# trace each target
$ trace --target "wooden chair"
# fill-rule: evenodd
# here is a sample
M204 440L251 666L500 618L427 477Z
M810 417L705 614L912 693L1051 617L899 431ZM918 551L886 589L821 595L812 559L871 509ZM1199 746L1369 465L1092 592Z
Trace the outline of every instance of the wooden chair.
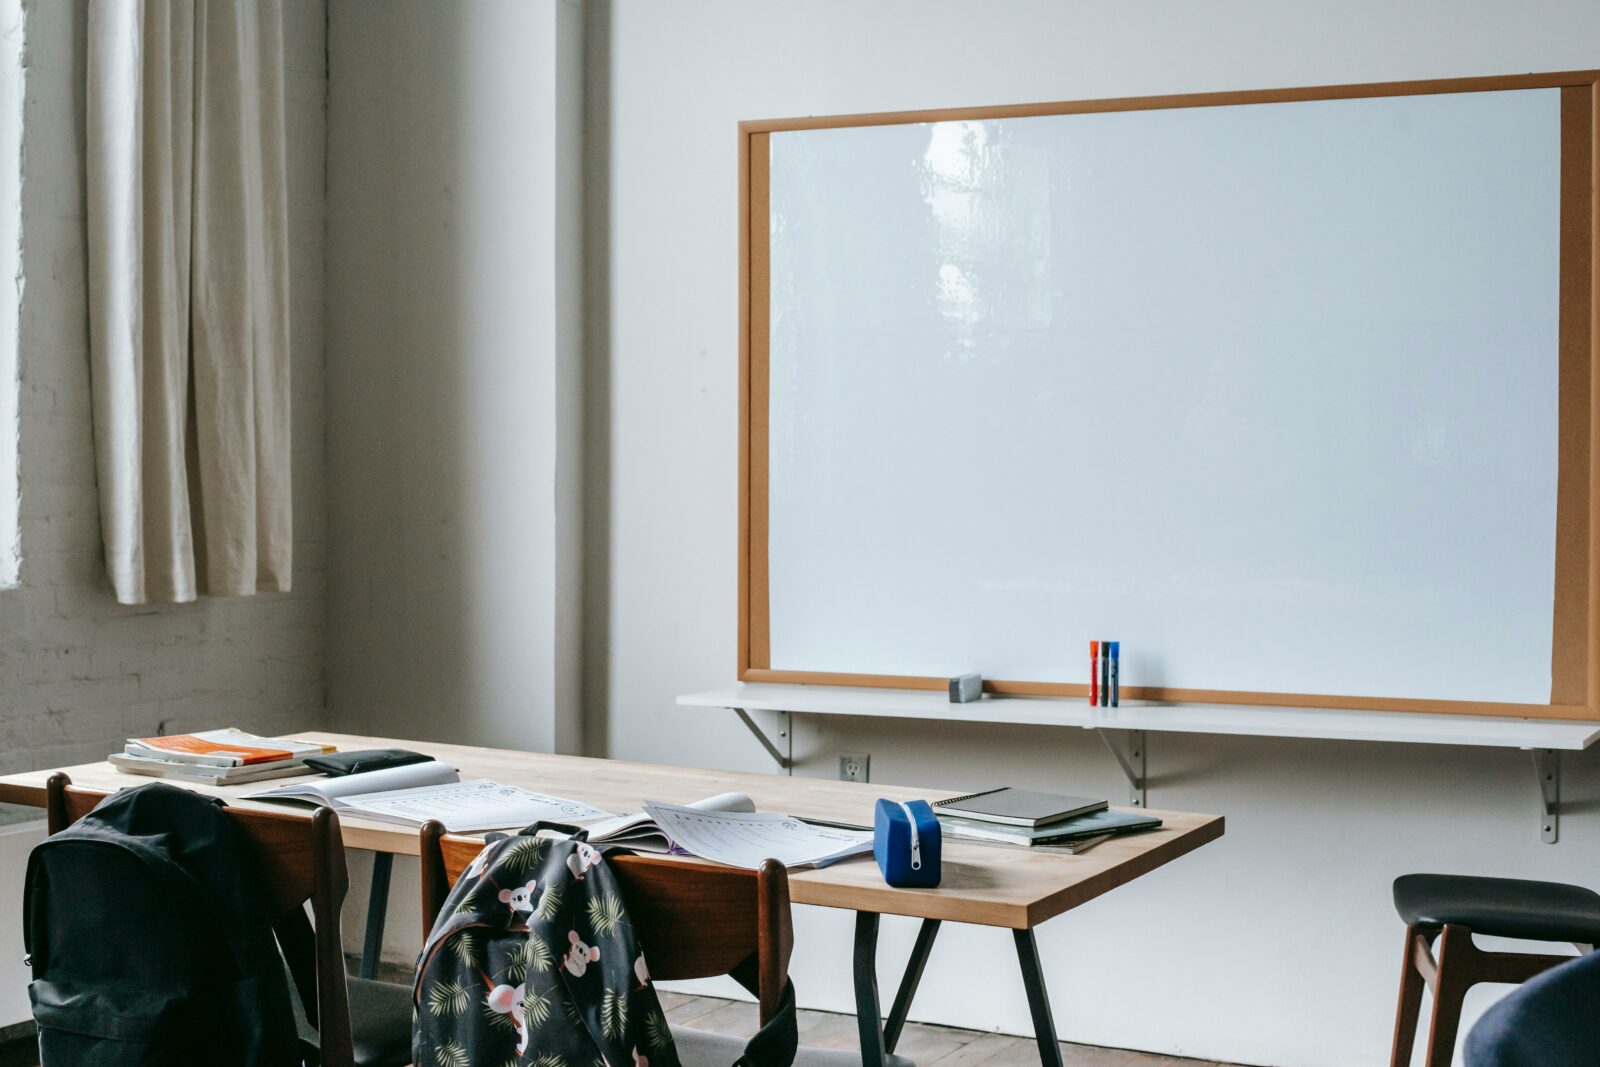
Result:
M1448 1067L1452 1060L1463 1000L1468 989L1478 983L1521 983L1549 969L1572 960L1573 956L1483 951L1474 944L1473 933L1537 941L1565 941L1589 948L1600 942L1600 894L1582 887L1542 881L1435 874L1408 874L1397 879L1392 890L1396 909L1407 925L1390 1067L1406 1067L1411 1061L1424 984L1434 996L1425 1067Z
M788 965L794 944L786 868L771 859L756 871L676 858L645 855L613 855L607 861L625 894L628 912L654 980L679 980L723 976L754 954L758 962L759 1021L764 1026L778 1012L788 980ZM446 834L440 823L431 820L421 830L420 857L424 934L425 938L451 887L484 846L482 839ZM745 1039L674 1026L673 1033L683 1067L726 1067L743 1053ZM862 1063L859 1053L801 1047L794 1062L799 1067L845 1067ZM890 1054L885 1062L892 1067L916 1067L911 1060Z
M281 944L308 1020L318 1030L323 1067L403 1067L410 1062L410 989L346 978L339 917L349 882L338 818L330 809L318 808L310 816L228 808L237 829L254 850L266 900L275 917L302 911L309 901L314 931L309 944L291 937ZM67 775L56 772L47 782L47 827L53 835L91 811L108 793L73 787ZM405 1007L404 1030L397 1033L393 1025L395 1004ZM280 938L293 927L280 923Z

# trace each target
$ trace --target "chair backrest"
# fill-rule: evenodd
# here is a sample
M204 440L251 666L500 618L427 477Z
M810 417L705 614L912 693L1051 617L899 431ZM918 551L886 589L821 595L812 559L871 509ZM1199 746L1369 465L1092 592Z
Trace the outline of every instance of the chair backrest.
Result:
M340 923L342 907L349 883L338 818L330 809L318 808L309 817L298 814L256 811L229 807L227 813L255 856L268 904L275 918L311 907L314 935L310 944L293 934L305 924L275 924L306 1015L318 1029L323 1067L353 1067L354 1060ZM109 793L72 786L68 776L58 771L47 780L47 826L50 834L57 833L93 810Z
M757 958L761 1024L775 1017L782 1002L794 940L786 869L770 859L757 871L671 857L621 854L606 858L625 894L629 916L654 979L675 980L725 975L753 955ZM451 887L484 846L482 838L447 834L439 822L430 820L421 830L420 851L424 934L425 938Z

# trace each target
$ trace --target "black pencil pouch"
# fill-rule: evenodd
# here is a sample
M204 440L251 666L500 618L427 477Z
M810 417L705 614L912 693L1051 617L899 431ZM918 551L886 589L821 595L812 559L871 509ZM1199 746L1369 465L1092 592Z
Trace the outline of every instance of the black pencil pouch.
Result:
M398 767L433 760L430 756L404 749L389 748L324 754L306 758L303 763L308 770L334 777Z

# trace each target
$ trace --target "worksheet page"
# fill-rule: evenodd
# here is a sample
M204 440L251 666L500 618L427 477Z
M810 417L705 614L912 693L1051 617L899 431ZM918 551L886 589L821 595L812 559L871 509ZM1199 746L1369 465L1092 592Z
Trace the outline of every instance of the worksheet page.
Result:
M773 813L746 813L705 811L697 808L651 802L644 807L675 846L700 858L756 870L767 858L776 859L787 867L822 867L872 849L872 833L813 826L795 818Z
M666 853L673 851L672 843L648 812L642 811L617 816L590 823L585 826L588 841L593 844L617 845L636 850ZM722 793L693 802L687 807L700 811L752 813L756 810L753 801L747 795L736 793Z
M472 780L444 785L359 795L337 801L335 807L359 816L416 825L437 819L452 833L522 827L542 820L566 823L602 818L610 814L580 801L548 795L487 780Z

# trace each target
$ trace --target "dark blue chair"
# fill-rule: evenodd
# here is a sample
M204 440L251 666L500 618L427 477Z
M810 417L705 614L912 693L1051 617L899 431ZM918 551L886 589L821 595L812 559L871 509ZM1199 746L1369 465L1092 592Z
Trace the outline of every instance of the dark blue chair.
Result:
M1600 1063L1600 953L1591 953L1544 972L1501 1000L1484 1015L1470 1031L1464 1048L1466 1067L1549 1067Z

